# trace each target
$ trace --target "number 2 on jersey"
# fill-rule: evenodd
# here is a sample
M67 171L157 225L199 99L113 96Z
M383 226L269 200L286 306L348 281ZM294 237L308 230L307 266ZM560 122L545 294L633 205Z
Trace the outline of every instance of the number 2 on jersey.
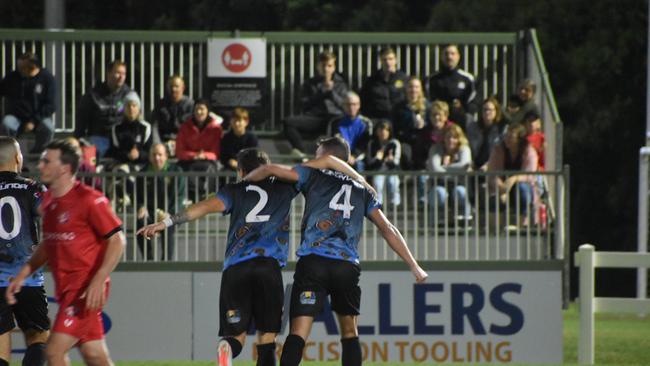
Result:
M19 234L21 226L21 210L18 202L15 197L11 196L7 196L0 199L0 238L7 240L13 239ZM5 228L4 224L7 220L2 217L2 209L5 204L9 204L12 212L13 218L13 227L11 228L11 232L7 232Z
M336 210L343 211L343 216L346 220L350 218L351 212L354 208L350 203L350 199L352 186L347 184L342 186L340 190L333 196L329 203L329 208ZM343 203L339 203L339 202L344 194Z
M270 219L270 215L259 215L259 214L268 202L268 193L258 186L253 185L249 185L244 188L248 191L253 191L259 194L260 198L256 205L255 205L251 211L247 214L245 219L247 223L256 222L265 222Z

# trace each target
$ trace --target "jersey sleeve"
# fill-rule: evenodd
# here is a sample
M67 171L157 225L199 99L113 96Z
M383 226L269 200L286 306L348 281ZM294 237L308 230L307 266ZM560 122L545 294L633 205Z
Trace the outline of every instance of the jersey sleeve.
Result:
M107 238L116 232L121 230L122 222L114 213L107 198L102 195L88 197L88 222L96 233L103 238Z
M233 196L232 187L228 185L227 185L222 188L221 188L217 194L217 198L221 200L224 204L225 210L224 208L223 214L230 214L232 210L233 202Z
M378 200L377 196L376 196L366 189L365 191L366 199L366 207L365 216L367 217L376 209L381 209L382 205L381 204Z
M298 182L296 184L296 188L303 193L314 169L301 165L297 165L292 169L298 173L299 179L298 177Z

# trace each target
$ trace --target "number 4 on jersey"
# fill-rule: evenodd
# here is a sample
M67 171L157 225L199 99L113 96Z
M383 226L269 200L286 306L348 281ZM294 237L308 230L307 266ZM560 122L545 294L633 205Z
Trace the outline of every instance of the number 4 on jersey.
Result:
M334 210L343 211L343 216L346 220L350 218L351 212L354 208L350 203L350 198L351 194L352 186L347 184L342 186L340 190L335 194L329 203L329 208ZM343 203L339 203L339 202L344 194Z

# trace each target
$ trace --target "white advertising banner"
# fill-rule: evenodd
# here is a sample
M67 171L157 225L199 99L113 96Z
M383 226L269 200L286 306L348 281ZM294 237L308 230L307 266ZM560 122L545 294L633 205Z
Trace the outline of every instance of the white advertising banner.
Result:
M429 281L415 286L411 275L405 271L364 271L361 276L362 302L359 329L364 360L368 362L481 363L507 364L511 363L560 364L563 359L563 331L561 307L561 271L431 271ZM109 325L107 341L114 360L214 360L218 328L218 293L221 275L215 272L119 272L114 274L110 300L104 315ZM339 361L341 356L340 337L335 315L329 309L316 319L311 336L305 347L304 361ZM256 337L251 335L238 359L254 360ZM293 274L285 271L284 276L287 304ZM288 332L288 320L286 315L278 342L283 342ZM53 305L50 312L53 318L57 307ZM48 291L53 288L48 278Z
M207 58L208 65L207 70L207 77L254 78L258 77L262 78L266 77L266 40L261 38L234 38L218 39L209 39L207 49L208 53Z

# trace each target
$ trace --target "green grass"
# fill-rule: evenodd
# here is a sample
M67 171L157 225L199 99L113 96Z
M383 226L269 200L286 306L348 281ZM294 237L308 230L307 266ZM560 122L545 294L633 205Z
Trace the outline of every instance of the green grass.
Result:
M650 315L643 318L630 314L596 314L595 336L596 348L596 364L606 366L635 366L650 365ZM569 310L563 311L564 323L564 365L577 365L577 347L579 327L579 319L576 306L572 305ZM195 361L132 361L130 362L117 362L116 366L206 366L213 365L213 362ZM305 362L301 365L310 366L340 366L340 362ZM421 365L423 364L389 363L368 363L363 364L375 366ZM235 366L254 366L255 362L244 362L234 361ZM17 361L11 365L20 365ZM73 363L73 365L83 365L80 363Z

